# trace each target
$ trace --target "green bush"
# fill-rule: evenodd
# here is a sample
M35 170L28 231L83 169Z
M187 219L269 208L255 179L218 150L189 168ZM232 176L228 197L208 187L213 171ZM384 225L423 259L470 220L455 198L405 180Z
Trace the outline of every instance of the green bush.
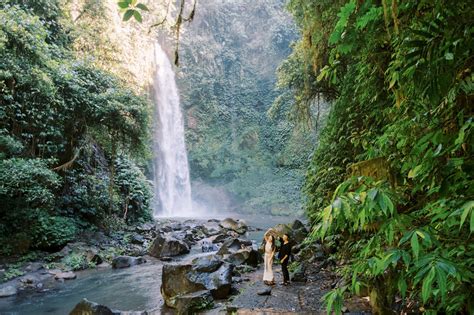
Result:
M44 215L46 214L40 214L36 219L31 227L32 245L34 248L53 249L57 249L74 239L77 231L74 220L65 217Z

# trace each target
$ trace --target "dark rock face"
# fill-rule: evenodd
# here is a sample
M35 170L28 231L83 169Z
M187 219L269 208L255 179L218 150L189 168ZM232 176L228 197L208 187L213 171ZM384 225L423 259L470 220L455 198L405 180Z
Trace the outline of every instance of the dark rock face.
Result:
M169 257L176 256L184 254L189 253L189 246L184 242L180 240L170 237L166 236L158 235L153 242L150 247L149 252L150 255L157 258L164 257Z
M166 304L170 307L178 309L178 312L186 312L186 307L183 311L180 299L184 297L185 300L189 298L207 301L207 296L196 292L203 291L209 292L212 297L218 299L226 298L229 294L231 289L233 265L223 262L217 258L212 257L202 257L197 259L192 264L176 265L163 265L162 282L161 292ZM196 293L196 295L188 295L192 293Z
M125 268L141 264L146 262L146 260L142 257L121 256L120 256L118 256L113 259L112 263L112 267L115 268Z

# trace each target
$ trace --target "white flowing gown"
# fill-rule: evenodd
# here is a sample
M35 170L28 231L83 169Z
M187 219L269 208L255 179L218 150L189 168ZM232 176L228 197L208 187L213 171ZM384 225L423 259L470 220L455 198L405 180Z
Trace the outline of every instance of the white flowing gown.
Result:
M265 244L264 265L264 271L263 280L266 281L272 282L274 281L274 277L272 269L273 259L272 243L270 242L266 242Z

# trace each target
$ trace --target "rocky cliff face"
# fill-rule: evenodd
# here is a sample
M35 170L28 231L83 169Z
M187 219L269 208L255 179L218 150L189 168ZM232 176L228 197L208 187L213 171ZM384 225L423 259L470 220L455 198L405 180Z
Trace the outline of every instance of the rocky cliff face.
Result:
M216 186L222 195L226 194L238 202L240 209L251 211L264 208L269 211L280 212L298 207L299 201L298 189L302 174L300 165L293 167L278 167L277 155L289 145L292 129L288 123L271 121L266 113L277 95L274 88L276 77L275 72L279 64L290 52L290 43L296 39L296 33L291 19L284 9L284 1L220 0L210 0L198 3L195 19L185 29L181 37L180 48L180 68L178 74L182 103L187 121L187 139L191 172L194 183L195 198L207 201L207 206L215 202Z

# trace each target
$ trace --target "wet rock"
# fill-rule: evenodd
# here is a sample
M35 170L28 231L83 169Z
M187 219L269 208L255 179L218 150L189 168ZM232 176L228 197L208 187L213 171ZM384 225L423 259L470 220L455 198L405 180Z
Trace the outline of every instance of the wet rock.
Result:
M139 234L133 234L131 238L131 243L133 244L142 245L145 241L145 240L144 236L143 236Z
M102 257L101 257L97 248L90 248L85 251L85 255L88 262L91 262L97 265L101 264L103 261Z
M258 291L257 294L261 296L266 296L271 295L272 289L271 287L267 287L265 288L264 288Z
M142 257L122 256L116 256L112 261L112 268L116 268L117 269L121 268L125 268L145 263L146 261L147 260Z
M220 262L212 258L197 260L195 265L188 264L172 265L167 265L163 266L161 292L166 304L170 307L178 308L176 300L180 296L205 290L209 292L215 299L222 299L227 297L230 292L232 280L232 271L233 267L231 264Z
M154 230L155 229L155 225L154 224L147 222L149 223L145 223L139 226L137 226L135 230L140 233L146 232L150 232Z
M95 267L100 268L110 268L111 266L110 264L106 262L103 262L99 264Z
M227 234L219 234L212 238L212 243L216 244L217 243L221 243L232 237Z
M172 257L168 257L167 256L163 257L161 257L158 259L165 262L169 262L172 261Z
M231 218L227 218L221 221L220 220L219 226L225 229L234 231L238 233L239 234L245 234L248 228L245 222L241 220L235 220Z
M34 262L29 264L25 267L25 271L30 272L35 272L43 268L43 264L39 262Z
M216 235L221 233L221 229L220 225L216 222L212 221L214 222L208 222L203 224L202 229L203 233L207 236L211 236Z
M184 242L171 237L166 236L158 235L153 242L150 247L149 252L150 255L157 258L168 256L169 257L176 256L184 254L189 253L189 246Z
M196 271L201 272L213 272L217 270L223 263L224 262L217 257L213 255L209 255L209 256L200 257L193 260L192 263L194 267L192 268Z
M186 294L176 297L174 303L174 308L178 309L180 314L193 314L210 306L213 304L213 299L211 293L207 290L202 290L195 292Z
M2 285L4 286L0 286L0 298L3 297L7 297L12 296L17 294L18 290L16 286L12 285Z
M76 279L76 277L77 277L75 273L71 271L67 272L60 272L55 274L55 279L58 280L69 280Z
M218 255L222 255L234 253L241 249L251 246L252 246L252 241L240 239L236 238L235 238L225 241L219 250L216 254Z
M259 263L262 262L262 258L261 254L257 251L251 248L245 248L224 256L224 260L237 266L243 264L249 265L254 267L258 266Z
M75 308L68 314L71 315L86 315L84 314L91 315L119 315L122 313L119 311L115 311L110 309L109 307L92 302L86 299L84 299L79 303L75 306Z

